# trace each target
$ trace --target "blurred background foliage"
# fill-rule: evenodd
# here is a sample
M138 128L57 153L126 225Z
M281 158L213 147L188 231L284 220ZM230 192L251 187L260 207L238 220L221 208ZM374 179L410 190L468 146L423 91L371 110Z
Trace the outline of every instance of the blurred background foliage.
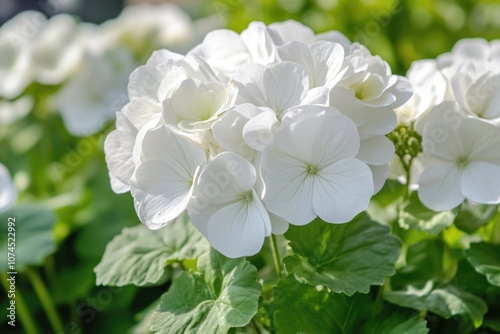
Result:
M68 333L124 333L140 318L141 312L166 290L166 286L143 288L129 287L118 290L95 286L95 277L92 269L100 260L106 245L123 227L139 224L130 194L116 195L111 191L102 149L105 136L114 126L111 121L105 129L94 135L84 138L73 137L66 130L58 114L50 112L50 93L55 88L35 84L27 88L35 97L35 107L29 116L10 126L0 124L0 160L11 171L20 194L18 203L37 203L55 212L54 233L55 248L42 263L32 264L32 274L18 276L17 288L27 302L39 332L48 333L50 326L35 288L41 276L64 325L74 329ZM365 44L374 54L378 54L391 65L394 73L404 74L414 60L434 57L450 50L457 40L469 37L482 37L490 40L500 38L500 2L492 0L308 0L180 0L174 1L194 18L217 15L224 19L228 28L240 32L252 21L258 20L267 23L292 19L297 20L309 26L317 33L337 29L351 39ZM31 9L50 15L66 12L77 16L84 21L99 23L117 16L125 5L152 1L46 0L23 1L13 0L0 0L0 22L5 22L21 11ZM6 324L7 318L1 317L0 322L0 333L23 333L22 329L13 330ZM8 301L2 293L0 309L5 309ZM145 332L140 327L136 332Z

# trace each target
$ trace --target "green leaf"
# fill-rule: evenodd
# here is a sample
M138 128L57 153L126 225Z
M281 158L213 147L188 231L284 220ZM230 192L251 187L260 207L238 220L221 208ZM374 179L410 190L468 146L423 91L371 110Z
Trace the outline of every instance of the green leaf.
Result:
M274 313L275 325L278 333L309 333L326 334L334 332L338 334L342 332L340 325L335 322L333 310L335 305L326 288L319 291L313 286L299 283L293 276L288 276L280 281L274 290L275 315Z
M367 293L372 285L382 285L386 276L394 275L394 265L399 256L401 241L390 233L390 228L371 220L367 215L363 214L346 224L329 224L318 218L306 226L291 226L285 236L289 241L294 254L286 257L283 260L287 271L294 274L300 282L315 285L323 285L335 292L340 292L351 295L357 292Z
M441 282L452 278L456 270L456 262L455 258L451 256L450 250L444 241L439 239L426 239L409 246L406 253L406 265L398 269L398 270L392 281L392 285L393 289L404 289L407 285L422 286L428 281L431 280L435 282Z
M23 205L3 213L0 217L2 223L0 225L0 246L2 250L2 254L15 253L15 268L8 267L7 260L7 256L0 257L0 271L18 271L28 266L42 264L44 259L56 250L54 231L53 230L56 220L55 214L51 211L43 207L32 205ZM15 231L9 233L8 224L10 218L15 218ZM11 237L15 237L15 250L11 247L14 243Z
M415 229L419 231L425 231L431 234L437 234L446 228L452 225L455 218L455 213L451 211L437 212L431 210L422 204L418 197L417 192L413 192L408 200L401 209L398 222L402 229Z
M199 272L182 272L174 281L168 292L161 297L160 305L151 322L150 330L159 334L201 333L205 334L216 333L225 333L232 327L242 327L249 323L252 318L257 312L261 288L257 280L257 269L243 258L229 259L212 249L209 253L205 254L199 258L198 263Z
M472 233L482 226L490 222L493 218L497 212L498 206L473 203L465 200L460 207L456 217L454 221L455 226L462 231L468 233Z
M483 243L472 243L469 249L465 250L465 254L468 260L478 272L486 276L487 280L492 284L496 286L500 286L500 246L482 242Z
M362 334L405 334L409 333L414 334L424 334L428 333L427 322L419 317L418 313L408 311L392 306L370 320L363 326Z
M447 319L457 315L467 321L471 321L476 328L481 326L484 315L487 311L487 306L483 300L476 296L452 285L447 285L433 289L433 285L430 281L420 290L411 287L405 291L396 291L385 293L384 297L388 302L402 306L418 310L427 310Z
M326 288L318 289L316 287L298 282L292 274L279 281L273 292L274 296L275 312L274 316L276 328L279 334L298 333L324 334L337 333L352 333L356 332L360 324L365 322L371 314L373 304L368 295L359 294L349 297L343 294L330 294Z
M101 262L94 268L97 278L97 285L123 286L129 284L140 286L155 284L161 281L165 274L165 267L172 263L195 258L208 251L208 242L192 225L188 219L187 215L183 215L160 230L151 230L143 225L123 229L121 234L115 237L107 246Z

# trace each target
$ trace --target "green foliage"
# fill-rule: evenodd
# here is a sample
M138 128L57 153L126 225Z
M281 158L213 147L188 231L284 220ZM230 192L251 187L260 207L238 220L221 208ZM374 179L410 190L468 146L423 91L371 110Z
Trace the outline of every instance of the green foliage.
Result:
M97 275L97 285L108 285L121 286L129 284L140 286L155 284L161 281L165 274L165 267L173 263L197 258L208 250L209 246L206 240L193 226L186 215L183 215L170 224L159 230L150 230L142 224L131 228L126 228L108 244L102 260L94 270Z
M465 201L460 207L454 222L455 226L459 229L467 233L471 233L475 232L478 228L490 222L498 211L496 206L472 203Z
M417 192L413 192L410 196L409 200L402 206L398 221L400 226L405 229L415 229L419 231L425 231L431 234L437 234L454 223L455 213L451 211L436 212L429 209L422 204L418 197Z
M288 276L278 282L274 290L275 317L275 326L279 334L303 333L326 334L332 333L347 334L353 333L372 334L402 334L406 333L423 334L427 333L426 321L421 319L413 312L387 304L378 312L374 312L381 306L367 294L355 294L351 296L329 292L326 288L320 288L298 282L293 276Z
M452 285L445 285L437 287L433 286L432 282L428 282L422 289L418 289L411 287L404 291L395 291L384 294L384 299L397 305L422 311L427 310L447 319L453 316L457 315L461 317L466 321L471 321L477 329L482 323L484 314L487 312L487 304L481 299L472 294Z
M289 276L279 282L274 291L274 300L276 311L274 315L275 323L279 333L293 333L297 332L312 333L330 333L334 332L339 333L343 333L342 325L337 322L336 315L334 311L336 305L328 291L323 288L318 291L314 286L299 283L293 276ZM344 320L346 323L349 319Z
M307 225L298 227L291 226L285 236L289 241L294 254L283 259L287 271L294 274L299 281L313 285L323 285L335 292L342 292L348 295L358 292L367 293L371 285L382 285L386 276L394 275L394 264L398 258L401 245L400 240L391 234L389 228L371 220L367 215L363 214L346 224L329 224L318 219Z
M237 259L228 259L213 249L199 258L198 263L199 272L184 272L175 280L168 292L162 296L159 307L152 319L150 329L157 334L196 333L225 333L232 327L242 327L249 323L253 316L257 313L258 301L262 286L257 281L257 269L247 261L241 258Z
M429 332L426 321L420 318L418 314L412 313L402 309L392 308L387 307L387 308L382 314L375 317L366 323L363 327L362 333L367 334L405 334L409 333L416 334L425 334Z
M55 251L55 240L53 230L56 220L54 213L46 208L36 205L24 205L19 207L15 208L1 214L0 235L0 246L2 250L2 254L7 255L7 252L15 254L15 269L8 268L7 263L7 256L0 257L0 271L4 272L11 271L21 271L28 266L42 264L44 260L47 256ZM8 227L8 223L9 218L15 218L15 232L9 232ZM14 248L9 244L15 244Z
M500 286L500 246L486 243L472 243L469 249L465 250L465 254L468 260L474 267L476 271L486 276L489 283L494 284L492 285Z

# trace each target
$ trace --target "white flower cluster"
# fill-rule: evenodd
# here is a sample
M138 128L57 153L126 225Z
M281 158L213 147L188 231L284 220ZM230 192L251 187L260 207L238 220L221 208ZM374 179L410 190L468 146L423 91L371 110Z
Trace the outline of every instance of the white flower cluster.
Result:
M331 223L345 223L367 208L371 196L381 188L388 176L388 164L394 153L394 146L385 136L398 124L394 110L410 98L412 89L406 79L392 74L388 64L357 43L352 44L337 31L316 35L308 28L292 20L267 26L256 21L240 34L227 30L216 30L208 34L202 43L184 55L165 50L156 51L144 66L137 68L131 75L128 88L130 101L117 115L116 128L105 141L106 158L113 188L118 193L131 191L140 220L151 229L161 228L187 210L192 222L217 250L229 257L254 255L261 249L266 236L285 233L289 224L305 225L317 217Z
M397 110L400 122L414 127L422 136L423 153L418 158L419 167L415 169L415 179L418 184L419 197L426 206L437 211L449 210L461 204L465 199L484 204L500 204L500 40L489 42L483 39L465 39L458 42L450 53L443 54L435 60L423 60L414 62L408 73L408 78L414 87L415 93L408 103Z
M79 136L90 135L100 130L106 121L114 118L115 110L119 110L127 101L127 83L130 73L147 59L154 50L165 47L181 50L187 50L199 40L208 27L192 22L189 16L173 5L159 5L155 6L140 5L126 7L119 17L99 25L78 22L74 17L66 14L60 14L48 19L42 13L31 11L22 12L3 25L0 30L0 122L9 124L25 116L33 107L37 89L28 89L32 83L56 88L56 93L46 107L60 112L66 127L71 134Z

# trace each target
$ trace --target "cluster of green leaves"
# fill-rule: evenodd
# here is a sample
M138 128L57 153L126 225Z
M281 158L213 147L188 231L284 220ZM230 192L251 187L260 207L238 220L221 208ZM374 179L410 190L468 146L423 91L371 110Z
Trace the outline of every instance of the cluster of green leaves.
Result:
M498 207L466 203L458 210L440 213L427 210L413 193L402 203L403 186L390 180L372 203L369 212L385 220L391 227L372 220L368 214L361 214L348 224L334 225L318 219L305 226L292 226L280 240L278 249L287 254L278 260L283 268L272 274L271 248L267 245L259 255L246 259L228 259L211 248L184 216L160 231L151 231L142 226L127 228L109 244L101 262L95 269L99 283L119 286L124 284L153 285L169 279L171 286L144 314L139 327L157 333L300 333L464 333L498 331L500 320L500 214Z

